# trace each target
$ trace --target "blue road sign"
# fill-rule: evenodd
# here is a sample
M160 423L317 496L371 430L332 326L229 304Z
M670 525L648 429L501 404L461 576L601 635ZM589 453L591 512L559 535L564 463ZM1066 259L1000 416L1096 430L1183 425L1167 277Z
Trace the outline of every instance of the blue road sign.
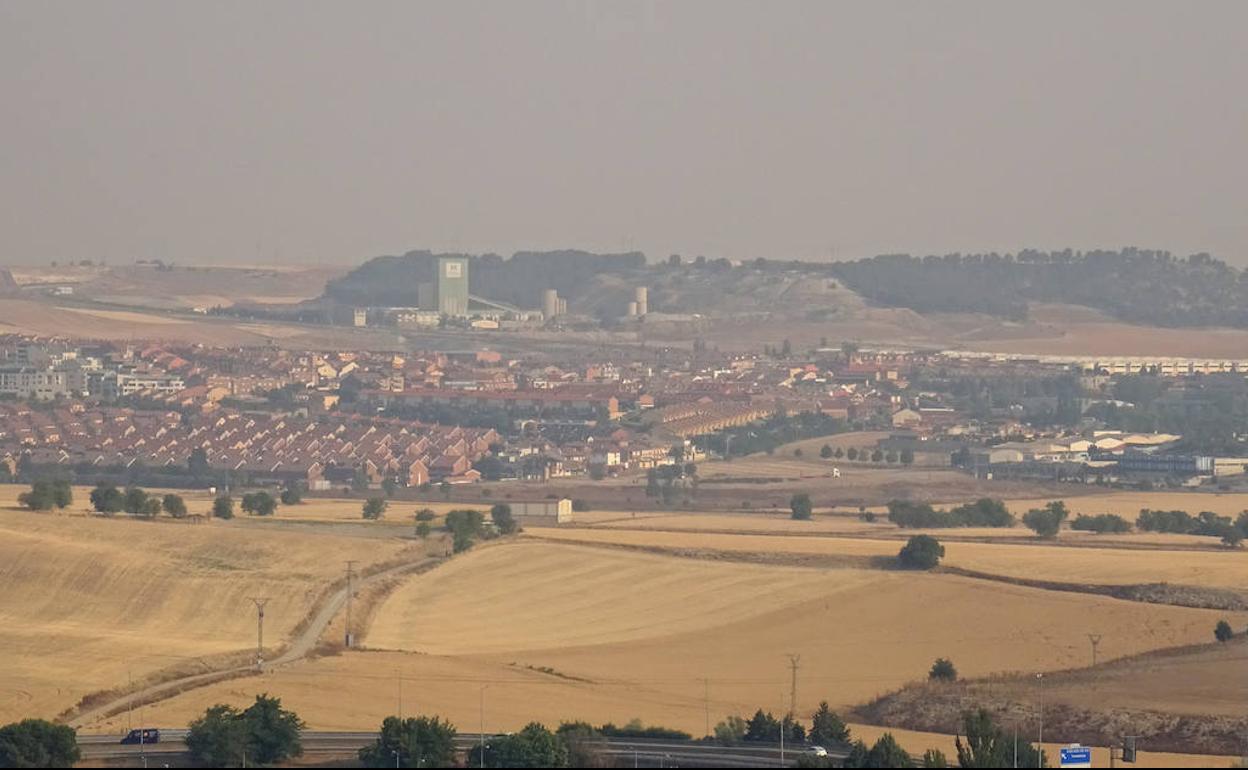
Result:
M1091 767L1091 747L1072 746L1059 748L1060 767Z

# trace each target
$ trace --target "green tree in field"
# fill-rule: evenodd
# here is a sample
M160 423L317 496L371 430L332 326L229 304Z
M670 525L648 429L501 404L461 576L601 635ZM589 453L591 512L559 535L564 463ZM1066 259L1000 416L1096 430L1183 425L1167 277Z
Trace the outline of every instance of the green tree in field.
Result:
M63 509L72 503L72 489L68 481L43 479L33 482L30 491L19 494L18 503L32 510L47 511L56 508Z
M278 499L266 491L259 491L251 493L244 494L241 507L245 513L262 516L269 516L274 514L278 506Z
M432 531L432 528L429 522L425 521L421 521L416 524L415 531L416 536L423 540L428 538Z
M400 767L408 768L425 767L454 767L456 727L436 716L400 719L392 716L383 721L379 737L372 745L359 750L359 758L362 766L373 768Z
M731 715L715 725L713 732L716 741L723 745L735 745L740 743L744 740L748 727L748 723L741 716Z
M603 766L603 751L608 747L600 731L586 722L563 722L556 731L556 735L567 749L569 767L590 768Z
M125 502L124 494L114 485L100 481L90 494L90 501L94 510L100 513L107 514L117 513L124 510Z
M280 500L282 505L296 505L302 503L302 487L297 483L291 483L284 488L280 495Z
M934 538L927 535L911 536L898 555L899 562L904 568L930 570L937 566L945 554L945 548Z
M483 530L483 517L480 511L465 509L456 509L447 513L445 520L445 528L452 536L453 550L457 553L467 550L471 547L475 539L481 535Z
M63 509L69 506L73 501L72 487L69 481L65 479L58 479L53 482L52 492L54 505L59 509Z
M910 755L901 748L891 733L884 733L871 748L867 749L864 743L860 741L855 742L843 764L844 768L900 768L909 767L912 762Z
M210 767L241 767L247 747L247 730L240 717L238 710L225 704L218 704L208 708L202 716L190 723L185 742L193 759L202 765Z
M232 519L234 515L233 508L234 508L232 498L227 495L222 495L214 499L212 510L213 517L223 519Z
M1037 536L1044 538L1052 538L1057 536L1063 522L1070 515L1063 501L1054 501L1047 504L1044 508L1029 510L1023 517L1023 523L1036 532Z
M857 460L859 454L858 449L854 447L850 447L847 451L846 456L848 460L853 461Z
M990 713L985 708L963 713L963 729L965 741L962 736L955 737L955 745L959 766L963 768L997 768L1014 766L1014 740L995 724ZM1044 753L1031 744L1024 742L1018 744L1017 767L1045 767L1047 763Z
M300 732L306 724L293 712L282 708L280 699L269 697L265 694L256 696L255 702L240 714L247 731L248 747L248 761L261 765L268 765L301 755Z
M817 745L823 745L848 742L850 737L850 730L837 713L831 711L827 701L821 701L817 710L812 717L812 722L808 740Z
M790 501L791 518L798 520L808 520L812 519L813 507L811 499L809 495L805 493L793 494Z
M876 448L871 454L871 461L877 463L881 462L884 458L884 454L882 450Z
M169 515L175 518L181 518L186 516L188 511L184 499L176 494L169 493L164 496L161 502L162 509Z
M0 727L0 768L62 768L74 766L80 760L80 751L77 744L75 731L68 726L55 724L41 719L27 719Z
M933 664L929 671L929 681L950 682L956 681L957 677L957 672L956 668L952 662L945 658L938 658Z
M922 767L927 768L949 768L948 760L944 753L936 749L928 749L924 754L922 760Z
M483 758L480 746L473 746L466 765L470 767L513 768L560 768L568 766L569 755L567 746L553 733L539 723L531 723L517 733L495 738L486 745Z
M908 466L912 465L915 459L915 456L913 450L907 448L902 450L900 454L900 461L903 465Z
M1233 638L1234 633L1232 628L1228 621L1224 620L1220 620L1215 627L1215 637L1218 642L1226 642Z
M382 518L388 507L388 502L383 497L371 497L364 501L362 508L362 512L363 518L370 520L377 520Z
M494 524L499 533L503 535L508 535L513 534L519 530L519 526L512 514L510 505L502 503L494 505L491 510L491 517Z
M147 492L141 488L136 486L128 486L124 493L124 511L133 515L145 515L146 506L149 497Z
M833 457L834 452L830 445L824 444L820 450L820 457L824 459L828 459Z

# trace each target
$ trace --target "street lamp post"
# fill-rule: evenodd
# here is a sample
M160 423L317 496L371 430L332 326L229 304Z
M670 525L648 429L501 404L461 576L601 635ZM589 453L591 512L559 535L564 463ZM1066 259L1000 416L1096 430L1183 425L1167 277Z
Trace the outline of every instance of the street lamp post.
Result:
M1044 713L1043 690L1043 673L1037 673L1036 677L1038 682L1039 723L1038 736L1038 742L1037 749L1043 757L1043 725Z

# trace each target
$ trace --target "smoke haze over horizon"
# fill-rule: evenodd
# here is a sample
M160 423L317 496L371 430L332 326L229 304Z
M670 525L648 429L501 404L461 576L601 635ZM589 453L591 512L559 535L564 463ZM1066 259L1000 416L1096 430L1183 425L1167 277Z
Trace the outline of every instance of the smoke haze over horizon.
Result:
M711 2L591 4L557 0L521 3L126 3L10 2L0 5L0 93L5 115L0 153L0 265L71 259L163 259L181 262L344 264L418 248L476 253L558 248L754 258L847 259L879 254L1141 247L1209 253L1248 266L1248 98L1247 3L771 3Z

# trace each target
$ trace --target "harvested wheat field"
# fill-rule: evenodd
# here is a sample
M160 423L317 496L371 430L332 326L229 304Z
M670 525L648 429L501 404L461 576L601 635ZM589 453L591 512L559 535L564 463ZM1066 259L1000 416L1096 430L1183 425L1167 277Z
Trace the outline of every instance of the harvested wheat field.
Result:
M477 549L425 574L407 579L378 609L362 643L371 650L301 663L260 677L213 685L150 707L163 724L182 724L216 701L242 703L261 690L280 696L319 729L368 729L397 708L399 677L404 677L404 713L442 713L467 730L477 726L480 690L486 686L486 730L511 730L536 717L552 724L564 719L624 722L634 717L702 734L708 697L712 718L783 707L789 689L787 652L802 655L797 709L807 714L822 698L844 708L923 677L936 656L951 657L967 677L1011 670L1055 670L1086 663L1086 638L1065 632L1071 617L1093 617L1120 643L1113 656L1206 639L1220 613L1124 602L1079 594L1050 592L946 575L847 569L825 570L717 562L521 540Z
M1157 491L1144 492L1132 491L1120 491L1061 498L1005 500L1007 507L1018 516L1033 508L1040 507L1054 499L1063 499L1073 517L1081 513L1091 515L1106 513L1119 515L1131 522L1136 522L1140 509L1167 510L1184 510L1194 516L1203 511L1209 511L1234 518L1241 512L1248 510L1248 493L1167 492Z
M331 537L250 527L247 523L144 521L0 510L0 647L4 653L0 722L21 716L50 717L74 705L85 694L126 684L131 674L136 682L162 669L202 670L201 657L255 649L255 612L249 597L267 595L266 646L279 647L330 584L342 576L345 559L357 559L359 569L399 557L407 546L403 541Z
M719 697L713 679L705 701L698 684L686 696L658 701L644 689L617 685L606 687L516 665L486 663L471 659L381 651L364 651L301 662L278 671L198 689L146 708L149 722L173 725L187 724L211 705L221 702L244 708L261 692L277 695L316 730L344 731L374 729L386 717L401 712L405 715L436 714L452 722L463 732L515 731L534 719L552 728L564 720L581 719L596 724L612 721L619 724L637 716L649 723L685 729L695 736L704 733L707 708L712 725L735 710L748 717L738 704ZM905 749L916 755L935 747L954 757L953 735L851 724L852 735L873 743L883 732L891 732ZM1207 767L1214 763L1229 766L1230 758L1142 751L1138 767ZM125 714L92 725L87 732L116 734L125 730ZM764 707L778 712L781 708L781 688ZM1108 765L1105 750L1097 750L1100 765ZM1051 758L1056 756L1058 744L1045 744ZM325 698L326 691L334 691L334 698Z
M1034 544L958 542L945 542L946 557L941 564L1004 577L1076 583L1121 585L1163 582L1194 586L1239 589L1248 583L1248 551L1135 549L1118 547L1072 547L1038 542ZM899 546L898 540L836 537L808 537L630 530L556 528L528 528L528 535L552 541L733 554L767 554L778 560L789 555L799 559L848 557L855 559L896 556Z
M500 663L518 662L601 683L622 683L653 691L655 699L678 698L700 677L733 672L716 690L745 709L752 702L768 702L771 689L786 682L784 652L804 655L803 680L811 684L798 702L813 707L822 697L846 705L923 676L935 656L955 656L970 676L1010 670L1062 668L1085 663L1086 639L1063 639L1059 619L1086 612L1115 627L1132 629L1116 656L1207 638L1219 613L1123 602L1078 594L1048 592L952 576L851 569L826 570L719 562L542 543L523 542L484 549L409 581L380 606L364 641L369 647L478 658Z

